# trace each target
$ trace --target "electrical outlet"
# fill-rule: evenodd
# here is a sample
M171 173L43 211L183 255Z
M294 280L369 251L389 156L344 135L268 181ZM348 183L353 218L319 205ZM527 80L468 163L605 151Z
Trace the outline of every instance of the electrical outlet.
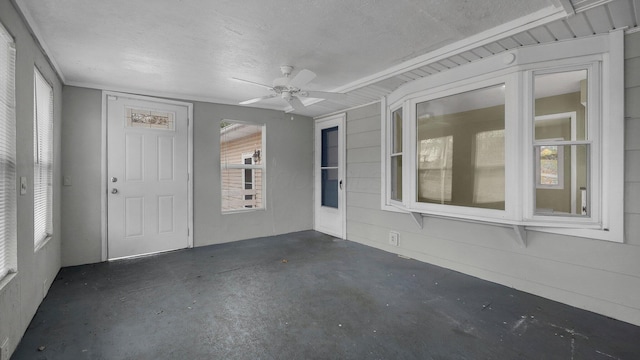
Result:
M399 233L392 231L389 234L389 244L393 246L399 246Z
M0 360L9 360L9 339L8 337L4 339L4 340L0 346Z

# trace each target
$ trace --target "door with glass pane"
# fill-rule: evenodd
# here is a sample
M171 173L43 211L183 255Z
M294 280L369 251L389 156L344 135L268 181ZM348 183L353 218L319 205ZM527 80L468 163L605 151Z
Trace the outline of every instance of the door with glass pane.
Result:
M315 130L315 230L345 239L346 235L346 224L345 197L346 191L344 177L345 166L344 115L339 115L327 119L317 120Z
M107 100L107 180L107 239L109 259L141 255L189 247L188 150L188 106L181 104L108 95Z

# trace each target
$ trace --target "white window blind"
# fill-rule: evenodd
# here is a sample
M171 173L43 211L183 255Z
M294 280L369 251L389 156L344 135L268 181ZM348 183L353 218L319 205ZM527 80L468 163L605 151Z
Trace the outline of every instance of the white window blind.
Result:
M53 132L53 91L51 87L36 68L34 71L34 233L35 249L52 234L52 186L53 158L52 154Z
M17 270L16 251L17 214L16 205L16 181L15 100L15 44L12 37L0 23L0 280L6 275Z

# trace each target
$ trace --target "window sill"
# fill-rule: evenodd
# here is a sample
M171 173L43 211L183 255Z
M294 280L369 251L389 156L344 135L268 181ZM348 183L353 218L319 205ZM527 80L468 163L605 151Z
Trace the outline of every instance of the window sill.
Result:
M461 214L440 213L419 211L406 208L392 204L382 204L382 210L399 213L404 213L413 216L429 217L488 225L511 228L515 226L520 227L527 231L532 231L600 240L622 243L624 239L621 231L615 231L611 229L602 229L601 224L585 223L557 223L541 221L520 221L511 219L485 218L478 216L472 216Z
M34 253L36 253L41 249L45 247L52 238L52 235L50 235L46 237L46 238L39 242L35 244Z
M264 206L263 208L251 208L234 210L222 211L221 214L224 215L228 215L244 213L255 212L259 211L263 211L265 210Z
M10 272L1 279L0 280L0 293L7 287L12 280L14 278L17 276L17 272Z

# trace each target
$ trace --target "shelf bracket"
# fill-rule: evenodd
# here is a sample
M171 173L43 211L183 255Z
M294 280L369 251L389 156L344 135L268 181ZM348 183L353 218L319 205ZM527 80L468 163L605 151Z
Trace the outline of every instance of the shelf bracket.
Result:
M409 212L409 213L420 229L423 229L423 217L421 213L413 212Z
M513 229L515 233L515 238L517 243L522 247L526 248L527 246L527 240L526 235L527 235L525 227L522 225L513 225Z

